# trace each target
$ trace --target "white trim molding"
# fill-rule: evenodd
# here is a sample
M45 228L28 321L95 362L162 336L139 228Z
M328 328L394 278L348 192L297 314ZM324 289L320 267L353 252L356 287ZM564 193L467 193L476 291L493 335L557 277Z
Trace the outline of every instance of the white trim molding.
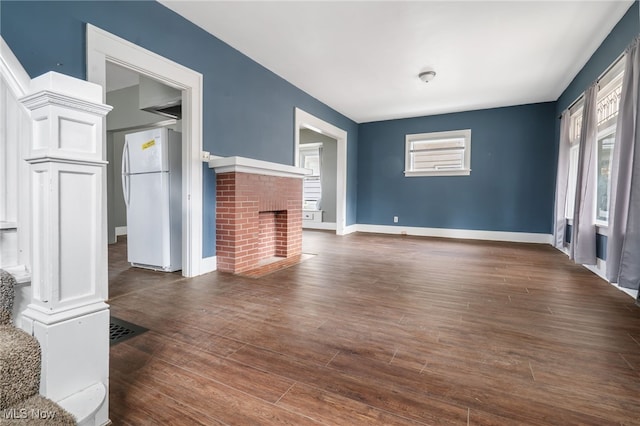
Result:
M182 175L182 234L183 276L190 277L200 275L202 271L202 221L203 213L201 152L203 147L202 138L202 96L203 78L202 74L87 23L87 79L102 86L105 100L106 74L106 62L110 62L159 81L164 84L182 91L182 104L183 108L182 129L183 154ZM106 157L106 148L103 154Z
M214 169L216 174L222 173L233 172L247 173L292 178L298 178L302 179L305 175L311 172L307 169L276 163L236 156L230 157L219 157L208 161L209 168Z
M630 296L634 299L636 299L638 295L638 290L634 290L621 287L614 283L609 282L606 276L607 265L605 260L598 258L596 260L596 265L580 265L582 266L598 276L611 285ZM569 252L568 247L564 247L561 249L557 249L569 257Z
M592 272L613 286L617 289L621 291L635 299L636 299L638 294L638 290L634 290L618 286L617 283L610 283L606 277L607 265L605 260L598 258L596 260L596 265L581 265Z
M202 259L201 269L201 273L203 274L215 271L217 270L217 256L210 256L212 257L207 257Z
M615 288L619 290L632 297L634 300L637 299L638 295L638 290L635 290L627 288L621 287L614 283L611 283Z
M336 223L332 222L307 222L303 221L302 227L303 229L324 230L331 230L335 231L336 229Z
M469 239L493 241L515 242L545 244L551 244L553 240L552 234L535 233L492 231L457 229L435 228L400 226L357 224L355 226L357 232L377 233L401 235L422 236L461 239Z
M19 96L24 96L30 89L31 80L30 78L3 38L0 35L0 71L5 78L10 87L15 94Z
M345 227L344 227L342 236L343 235L347 235L353 233L358 232L358 226L357 224L353 224Z
M337 140L337 165L336 188L336 235L345 235L350 233L346 231L346 204L347 182L347 150L348 136L347 132L296 107L293 115L295 115L294 140L295 145L294 152L294 165L299 167L300 134L300 130L304 128L312 129Z
M597 258L596 261L596 265L582 265L586 268L603 279L608 282L607 278L606 277L606 261L599 258ZM613 285L617 287L614 283Z
M468 176L471 172L470 166L471 156L471 129L463 129L463 130L410 134L405 135L405 168L404 173L405 177L444 176Z

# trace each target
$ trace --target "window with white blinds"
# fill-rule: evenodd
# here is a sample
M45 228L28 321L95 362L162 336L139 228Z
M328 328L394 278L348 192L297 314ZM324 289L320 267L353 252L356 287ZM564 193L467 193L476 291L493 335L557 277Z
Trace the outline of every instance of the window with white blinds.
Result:
M447 176L458 175L470 175L471 129L464 130L406 135L405 172L406 177L443 175Z

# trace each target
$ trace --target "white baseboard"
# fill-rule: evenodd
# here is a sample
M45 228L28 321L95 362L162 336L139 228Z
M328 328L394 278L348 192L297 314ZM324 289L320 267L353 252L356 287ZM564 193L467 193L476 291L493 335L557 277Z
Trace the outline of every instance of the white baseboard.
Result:
M611 283L606 277L607 266L606 261L599 258L597 258L596 265L581 265L592 272L619 290L625 293L635 299L637 299L638 295L638 290L634 290L625 288L619 286L615 283ZM569 251L567 247L558 250L569 256Z
M347 235L356 232L358 232L358 226L360 226L356 224L352 224L344 227L343 234L341 235Z
M638 297L638 290L635 290L621 287L614 283L611 283L614 287L630 296L634 299L637 299Z
M336 230L336 223L324 222L304 222L303 220L303 226L302 224L303 229L308 229L329 230Z
M606 272L607 270L606 265L606 261L599 258L598 257L596 265L582 265L586 268L606 281L619 290L625 293L635 299L637 298L638 294L638 290L630 289L618 286L617 283L610 283L606 277Z
M127 226L118 226L120 227L115 227L115 234L116 236L120 236L127 235Z
M382 225L356 224L358 225L351 225L356 227L357 232L377 233L403 235L435 237L497 241L516 242L546 244L551 244L554 237L550 234L517 232L491 231L456 229L432 228Z
M200 273L203 274L215 271L217 270L217 256L210 256L212 257L207 257L202 259L201 261L200 268Z
M603 260L597 257L596 261L596 265L582 265L586 268L606 281L608 281L606 277L606 261Z

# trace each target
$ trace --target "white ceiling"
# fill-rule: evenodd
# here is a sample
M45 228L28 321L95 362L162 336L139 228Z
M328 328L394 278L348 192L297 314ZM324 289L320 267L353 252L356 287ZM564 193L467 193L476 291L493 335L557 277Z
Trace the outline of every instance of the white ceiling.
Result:
M630 6L633 0L603 1L380 1L199 1L159 0L165 5L316 98L357 122L366 122L556 100ZM429 67L437 72L436 78L426 85L416 76Z

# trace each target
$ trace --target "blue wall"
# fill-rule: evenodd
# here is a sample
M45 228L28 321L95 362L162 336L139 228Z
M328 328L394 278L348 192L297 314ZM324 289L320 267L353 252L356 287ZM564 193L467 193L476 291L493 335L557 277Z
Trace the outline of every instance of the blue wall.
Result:
M361 124L358 160L358 207L357 222L366 224L393 225L393 216L399 216L399 225L424 227L541 233L550 233L553 207L555 165L554 156L555 103L536 104ZM472 130L471 176L431 177L404 177L405 134L465 129Z
M26 1L16 2L1 0L0 5L0 30L2 36L32 78L52 70L86 80L86 45L85 24L90 23L116 35L186 66L203 74L204 81L203 116L203 148L222 156L238 155L286 164L294 164L294 108L298 107L348 132L347 224L354 224L356 219L358 125L354 122L312 97L160 4L152 1L78 1L61 2L51 1L38 2ZM215 255L215 177L212 171L203 166L204 186L203 200L205 205L203 256Z
M150 1L127 1L17 2L2 0L0 4L0 32L32 78L51 70L86 79L85 23L90 23L202 73L204 77L203 123L204 149L220 155L239 155L288 164L293 164L294 108L298 107L348 131L347 223L383 224L392 225L392 216L400 216L399 225L465 229L551 233L552 227L553 202L558 133L558 115L617 57L639 32L638 3L634 4L556 102L370 123L358 125L158 3ZM404 177L404 134L472 128L472 174L467 177ZM212 172L203 165L204 231L203 255L215 255L214 195L215 180Z

